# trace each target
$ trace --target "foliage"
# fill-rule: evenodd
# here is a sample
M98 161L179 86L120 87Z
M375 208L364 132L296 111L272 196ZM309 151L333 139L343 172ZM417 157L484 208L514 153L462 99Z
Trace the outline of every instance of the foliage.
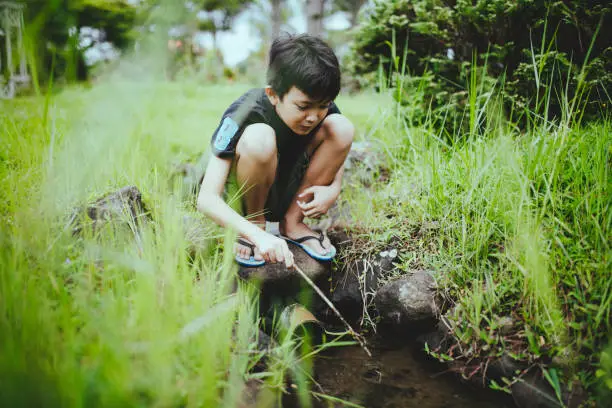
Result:
M400 268L407 272L422 269L437 271L445 321L452 334L449 347L431 350L433 355L458 362L465 377L486 376L488 365L503 355L517 360L557 384L564 392L577 378L594 396L598 382L610 383L609 335L612 331L612 278L609 274L612 236L610 166L612 151L612 124L608 119L582 127L577 125L579 112L553 123L534 113L528 113L531 129L527 131L505 118L501 98L491 94L478 78L471 76L466 118L469 138L461 128L445 139L431 109L418 113L425 120L414 120L414 111L398 104L378 113L381 124L369 137L388 157L391 174L389 184L376 186L365 195L360 184L346 190L344 199L358 212L352 219L356 229L369 232L371 238L380 242L379 248L388 248L390 241L402 248ZM432 73L428 73L414 88L426 93ZM567 96L561 95L563 107L569 105Z
M361 82L377 84L381 68L391 86L398 86L392 77L406 47L405 61L407 74L422 80L424 94L420 102L424 110L452 105L453 110L461 114L466 101L470 72L474 66L487 67L478 77L486 75L504 80L507 107L521 110L513 113L524 115L526 109L558 118L566 108L558 94L566 90L571 99L576 95L585 105L587 117L596 117L611 112L609 91L612 78L612 38L599 30L612 24L612 8L606 0L569 2L537 0L512 1L508 0L456 0L391 0L376 1L368 18L356 36L350 70L354 75L366 77ZM400 98L405 102L413 101L414 87L407 87ZM548 102L537 97L544 93L553 96Z
M202 141L202 129L215 130L222 108L247 89L239 86L198 88L191 83L148 82L144 85L120 81L89 89L67 88L56 96L0 101L0 174L2 199L0 203L0 406L29 406L104 407L175 406L244 407L247 382L258 384L258 406L279 406L289 376L307 394L308 362L317 351L304 349L295 337L278 338L266 353L267 368L257 367L263 354L257 347L258 324L255 288L236 282L236 272L231 251L222 252L222 246L232 247L235 237L230 231L225 236L216 226L193 211L194 202L182 202L180 183L170 183L174 169L172 164L207 148ZM117 220L100 229L84 229L81 235L74 235L66 222L74 207L128 184L137 185L153 219L137 228ZM202 249L190 256L191 243L183 228L195 226Z
M29 42L29 53L36 79L44 80L53 73L56 78L63 77L68 80L83 79L87 78L87 69L77 45L78 38L70 28L92 27L104 30L106 40L111 42L120 49L126 48L132 39L134 25L137 14L135 7L122 0L105 1L97 0L82 0L78 1L66 0L26 0L24 11Z

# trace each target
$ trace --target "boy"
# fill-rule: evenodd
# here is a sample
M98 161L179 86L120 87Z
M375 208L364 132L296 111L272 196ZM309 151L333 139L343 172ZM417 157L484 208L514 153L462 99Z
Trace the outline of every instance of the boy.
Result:
M340 90L340 72L337 58L329 46L320 39L307 35L281 37L275 40L270 49L266 88L250 90L227 109L211 141L213 155L208 165L197 201L197 208L221 225L235 229L241 237L234 247L236 262L246 266L260 266L266 263L285 263L288 269L293 267L293 254L288 250L287 241L298 245L312 257L321 261L331 260L335 254L335 249L323 234L316 234L303 222L305 217L318 217L326 213L339 195L343 171L343 164L353 142L354 126L340 112L333 102ZM234 171L239 185L244 186L243 207L249 220L242 217L223 201L222 196L230 171ZM280 238L265 231L265 220L279 222Z

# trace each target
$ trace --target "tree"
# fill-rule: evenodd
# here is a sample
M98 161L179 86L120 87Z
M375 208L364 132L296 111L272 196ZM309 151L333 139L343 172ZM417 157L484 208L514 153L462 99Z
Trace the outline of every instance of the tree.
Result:
M305 0L305 12L307 19L307 32L312 35L320 37L323 33L323 20L325 12L325 6L326 0Z
M565 84L570 99L578 89L582 65L586 62L584 83L590 113L600 115L602 109L609 110L609 91L612 87L612 37L604 30L612 24L612 6L608 0L583 0L550 2L545 0L413 0L376 0L369 16L355 37L351 65L353 74L362 77L366 75L375 76L382 63L386 70L394 66L393 55L402 57L406 46L406 69L412 75L425 77L428 85L425 106L445 106L456 97L458 107L464 104L466 76L473 67L473 57L477 56L476 65L484 66L491 78L505 78L505 97L525 108L535 110L538 97L545 89ZM552 99L548 111L550 116L558 116L563 108L560 101ZM538 78L535 78L533 59L537 62ZM559 94L555 89L550 95Z
M103 29L107 40L120 49L126 48L133 38L133 31L136 15L136 7L124 0L25 0L24 18L26 23L27 34L30 50L30 62L33 67L33 78L35 85L39 78L43 80L53 72L56 78L62 77L68 80L79 79L87 79L87 68L84 63L83 57L77 48L77 39L75 35L80 27L88 26Z
M368 0L334 0L334 6L337 10L348 12L350 15L350 20L351 28L353 28L357 25L359 13L361 9Z
M286 0L270 0L271 6L271 15L272 25L271 38L273 39L279 36L281 30L283 9Z
M200 21L198 25L198 29L203 31L210 32L213 38L213 47L219 59L220 63L223 63L222 54L218 52L217 41L217 36L219 32L226 31L231 29L231 25L235 17L247 7L253 0L199 0L192 3L200 11L199 15L205 18L200 17Z

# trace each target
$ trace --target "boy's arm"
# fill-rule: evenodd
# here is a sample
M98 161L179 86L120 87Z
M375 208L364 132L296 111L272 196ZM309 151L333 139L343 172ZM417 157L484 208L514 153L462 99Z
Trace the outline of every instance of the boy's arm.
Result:
M224 159L211 155L197 200L197 206L198 210L211 218L221 226L230 227L255 244L267 261L284 262L288 268L293 268L293 255L289 250L285 241L266 232L237 213L223 200L222 193L230 171L232 163L232 159Z
M337 192L338 196L340 194L341 188L342 180L344 172L344 165L342 165L337 172L334 178L334 179L330 185L330 187L334 187L334 188Z
M222 193L230 171L232 163L232 159L224 159L211 155L200 190L197 200L197 209L211 218L221 226L233 228L241 235L252 241L256 241L258 236L264 230L249 222L229 206L222 198Z

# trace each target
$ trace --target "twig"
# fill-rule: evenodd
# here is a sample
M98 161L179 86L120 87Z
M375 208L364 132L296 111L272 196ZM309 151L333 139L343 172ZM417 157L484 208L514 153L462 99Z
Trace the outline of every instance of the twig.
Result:
M364 350L369 357L373 357L371 353L367 347L366 343L362 336L357 333L343 317L339 311L335 307L332 303L318 287L314 283L301 269L300 267L294 264L295 269L302 277L315 291L332 310L347 328L349 332L352 336L359 344Z

